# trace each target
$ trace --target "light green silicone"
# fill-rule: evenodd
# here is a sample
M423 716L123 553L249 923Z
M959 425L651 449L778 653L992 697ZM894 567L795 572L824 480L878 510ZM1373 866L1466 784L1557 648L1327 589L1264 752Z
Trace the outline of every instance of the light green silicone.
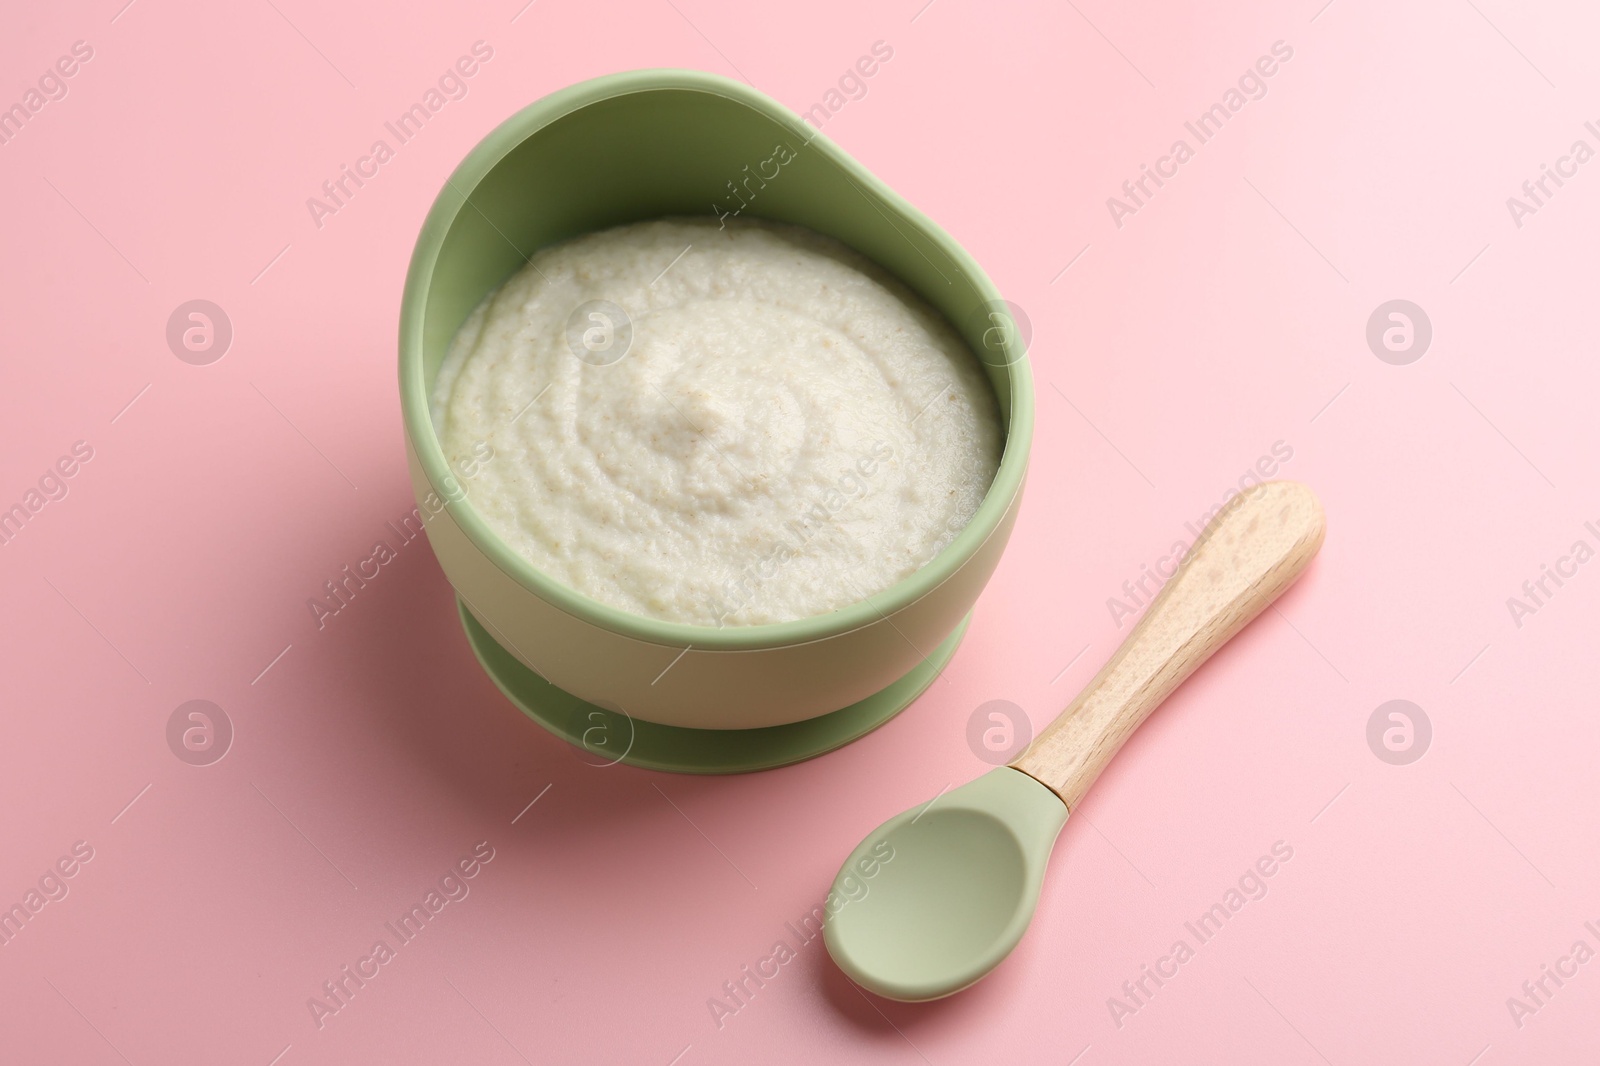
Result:
M857 704L923 666L966 616L997 563L1014 521L1032 435L1033 387L1020 340L993 312L1004 305L986 275L950 237L781 105L740 83L698 72L658 70L611 75L556 92L511 117L475 147L447 181L423 224L406 280L399 331L399 379L411 477L434 552L462 599L510 654L563 691L587 702L619 707L636 720L696 729L743 729L796 723ZM452 336L471 309L540 247L588 231L664 215L710 215L734 208L728 185L773 156L780 145L787 160L744 212L807 226L847 242L897 275L945 316L982 355L1006 422L1006 447L990 492L969 526L932 562L877 596L827 615L773 625L719 628L675 624L634 615L589 599L541 574L490 531L449 469L429 417L428 392Z
M895 816L867 837L844 863L832 887L836 898L846 901L825 925L825 945L841 969L859 985L884 997L905 1001L925 1001L953 994L980 980L1012 951L1030 923L1054 843L1068 817L1068 808L1049 788L1022 772L1005 765L939 797L927 805Z
M599 768L620 763L649 769L708 774L744 773L786 765L829 752L870 732L910 705L935 679L953 655L967 627L967 621L906 676L852 706L791 724L736 730L713 730L678 727L637 720L577 699L539 678L492 637L462 603L458 605L472 651L495 684L518 708L549 731L580 749L579 759Z

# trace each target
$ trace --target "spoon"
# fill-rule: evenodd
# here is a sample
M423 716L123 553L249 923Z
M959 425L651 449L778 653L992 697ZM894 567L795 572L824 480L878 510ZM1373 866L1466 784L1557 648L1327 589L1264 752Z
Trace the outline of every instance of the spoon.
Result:
M914 1002L941 998L968 987L989 973L1019 942L1033 915L1051 850L1070 812L1139 724L1190 674L1293 583L1320 548L1326 527L1320 504L1308 488L1280 480L1257 486L1236 497L1210 522L1124 643L1082 693L1013 762L885 822L850 855L833 883L841 904L824 925L827 950L845 974L862 987L887 998Z

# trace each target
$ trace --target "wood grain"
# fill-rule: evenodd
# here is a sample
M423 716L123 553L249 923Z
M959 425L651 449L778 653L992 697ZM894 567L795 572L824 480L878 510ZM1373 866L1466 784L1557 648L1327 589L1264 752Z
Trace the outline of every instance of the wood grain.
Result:
M1277 481L1258 486L1235 498L1206 528L1130 635L1097 676L1012 765L1052 789L1070 809L1074 808L1130 735L1179 684L1295 581L1322 545L1326 526L1321 506L1309 488L1294 482Z

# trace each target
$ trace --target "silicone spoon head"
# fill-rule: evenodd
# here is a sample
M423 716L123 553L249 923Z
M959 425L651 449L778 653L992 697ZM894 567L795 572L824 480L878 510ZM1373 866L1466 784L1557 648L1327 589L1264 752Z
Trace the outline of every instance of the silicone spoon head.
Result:
M834 893L846 903L825 923L825 944L836 963L855 983L882 996L901 1001L926 1001L950 995L975 983L1000 963L1019 941L1032 918L1052 848L1068 816L1067 808L1053 792L1025 773L1002 766L919 807L888 820L851 853L834 881Z

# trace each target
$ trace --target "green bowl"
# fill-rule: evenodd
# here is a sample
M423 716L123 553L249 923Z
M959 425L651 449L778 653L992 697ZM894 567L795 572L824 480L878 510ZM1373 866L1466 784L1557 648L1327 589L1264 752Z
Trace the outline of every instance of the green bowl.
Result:
M424 222L407 275L399 331L399 380L411 478L434 552L466 607L506 657L579 705L612 708L639 722L692 731L673 737L680 750L693 751L697 730L751 730L770 737L777 728L860 707L907 677L937 667L997 563L1015 519L1032 435L1033 395L1023 344L1000 296L982 270L947 234L780 104L740 83L698 71L650 70L606 76L559 91L518 112L483 139L450 176ZM1007 427L1003 458L989 493L969 526L929 564L880 594L830 614L777 624L723 628L678 624L640 616L594 601L546 576L502 542L471 505L469 490L450 470L430 419L428 393L453 336L470 311L541 247L590 231L661 216L721 213L735 206L728 184L772 157L780 144L794 155L751 201L744 213L802 225L835 237L887 268L943 314L981 355ZM511 677L475 638L474 646L500 686L537 718L544 697ZM726 760L718 769L742 769L817 753L819 743L784 748L776 756ZM822 744L840 744L861 732L858 721ZM877 711L879 722L910 699L902 695Z

